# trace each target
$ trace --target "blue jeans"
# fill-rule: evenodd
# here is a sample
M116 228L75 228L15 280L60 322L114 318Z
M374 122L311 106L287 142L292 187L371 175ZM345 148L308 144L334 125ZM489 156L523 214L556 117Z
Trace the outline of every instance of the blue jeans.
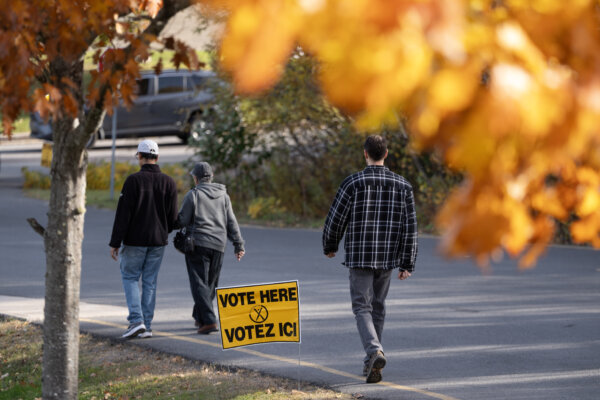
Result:
M385 315L385 302L389 289L393 270L364 269L356 268L349 268L350 291L352 302L352 308L356 321L358 330L366 355L363 361L367 362L371 354L379 350L384 351L381 344Z
M151 329L151 325L154 314L156 294L157 279L164 252L165 246L154 246L150 247L134 246L123 246L120 255L120 266L123 286L129 311L128 320L130 324L135 324L143 321L147 329ZM141 276L142 290L140 298L139 281Z

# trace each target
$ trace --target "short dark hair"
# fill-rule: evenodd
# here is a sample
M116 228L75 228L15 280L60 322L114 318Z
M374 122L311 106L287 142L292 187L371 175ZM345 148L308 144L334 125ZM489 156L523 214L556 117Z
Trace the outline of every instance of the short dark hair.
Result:
M379 135L372 135L368 136L364 144L364 149L371 160L375 161L379 161L385 157L387 150L387 144L385 138Z
M141 152L139 152L140 157L146 159L150 160L154 160L158 158L158 155L156 154Z

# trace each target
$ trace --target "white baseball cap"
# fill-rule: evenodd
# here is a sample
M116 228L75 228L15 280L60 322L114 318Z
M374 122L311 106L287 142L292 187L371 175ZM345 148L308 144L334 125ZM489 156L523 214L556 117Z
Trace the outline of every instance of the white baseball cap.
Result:
M158 146L156 142L152 140L146 139L139 143L138 148L138 153L145 153L157 155L159 154L159 151Z

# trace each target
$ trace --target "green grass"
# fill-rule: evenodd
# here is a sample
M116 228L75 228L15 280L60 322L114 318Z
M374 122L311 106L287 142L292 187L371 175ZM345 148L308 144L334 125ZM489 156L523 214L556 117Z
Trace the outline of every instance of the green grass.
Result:
M16 321L6 321L0 318L0 400L19 399L33 399L41 393L41 342L27 339L35 335L36 328Z
M152 51L150 60L141 64L141 68L144 70L149 70L154 68L158 61L162 59L163 68L164 70L171 69L175 69L175 65L174 65L171 60L175 51L170 50L166 50L162 52ZM205 68L209 67L211 60L211 53L204 51L196 51L197 56L200 61L206 64ZM180 65L180 69L188 69L184 65Z
M91 400L110 399L157 399L256 400L355 399L355 397L316 387L302 384L298 392L296 381L267 376L252 371L240 370L233 372L195 361L138 347L133 344L100 339L85 334L80 336L79 399ZM41 398L42 330L39 326L0 316L0 400L32 400Z
M95 206L95 207L115 210L118 202L119 196L119 191L114 191L112 200L110 196L110 191L104 190L87 190L86 193L86 204Z
M19 118L13 123L13 132L18 133L24 132L28 132L30 131L29 124L30 119L29 115L24 115Z
M172 58L175 52L172 50L164 50L162 51L152 50L150 59L140 64L141 70L151 70L162 58L163 68L164 70L169 69L175 69L175 66L172 61ZM84 61L84 71L96 70L98 66L93 61L93 56L94 52L88 52ZM210 52L200 50L196 52L198 59L206 64L205 68L209 66L212 56ZM180 69L187 69L184 65L180 65Z
M29 132L30 131L29 127L29 123L30 119L28 114L22 114L14 121L13 122L13 128L12 132L15 133ZM2 119L0 114L0 132L3 132Z
M280 228L298 228L321 229L323 226L325 219L305 218L288 213L281 214L277 217L269 217L271 216L264 217L252 218L246 215L246 213L237 211L236 214L237 221L241 224L246 224Z

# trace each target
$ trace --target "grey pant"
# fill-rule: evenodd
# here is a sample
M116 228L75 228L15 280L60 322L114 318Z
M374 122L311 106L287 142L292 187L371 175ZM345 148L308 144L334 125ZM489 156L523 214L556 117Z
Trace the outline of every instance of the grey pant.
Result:
M384 351L381 342L385 316L385 302L389 289L393 270L383 270L371 269L351 268L349 274L351 301L352 299L352 308L356 321L358 330L366 355L364 361L367 362L371 354L379 350Z

